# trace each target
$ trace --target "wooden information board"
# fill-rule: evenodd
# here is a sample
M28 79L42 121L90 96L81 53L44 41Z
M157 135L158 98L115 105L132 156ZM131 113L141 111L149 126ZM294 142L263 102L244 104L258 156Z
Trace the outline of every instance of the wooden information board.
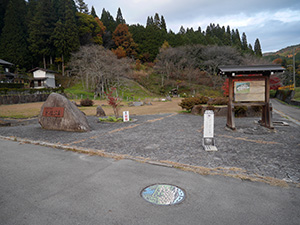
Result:
M234 84L234 101L239 102L248 102L265 101L265 81L263 80L257 80L255 81L235 81Z
M43 111L43 116L46 117L63 117L64 115L64 107L45 107Z

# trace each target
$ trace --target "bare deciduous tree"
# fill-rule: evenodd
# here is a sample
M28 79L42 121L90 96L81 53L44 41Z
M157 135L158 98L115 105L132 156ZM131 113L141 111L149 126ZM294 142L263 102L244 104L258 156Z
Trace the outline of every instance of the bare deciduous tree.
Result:
M86 90L94 90L95 95L100 95L111 86L119 87L120 81L120 77L124 76L131 71L130 66L130 60L126 58L118 59L115 54L101 46L95 45L88 46L82 46L79 51L73 54L71 58L70 65L74 74L81 79L83 86Z
M224 77L218 75L218 67L222 65L252 65L267 64L271 63L267 61L249 54L243 54L233 47L227 46L212 46L194 45L192 46L184 46L173 48L161 49L157 57L157 62L155 68L158 73L162 75L162 80L171 78L187 80L190 83L197 81L200 76L206 75L210 80L214 87L221 87L224 81Z

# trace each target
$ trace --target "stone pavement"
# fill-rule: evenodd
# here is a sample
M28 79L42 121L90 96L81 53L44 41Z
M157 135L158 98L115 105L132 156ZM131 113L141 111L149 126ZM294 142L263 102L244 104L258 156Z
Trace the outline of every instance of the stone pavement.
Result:
M247 179L251 178L266 181L272 184L272 178L289 182L300 183L300 126L274 112L273 120L279 122L287 122L288 126L277 124L274 130L267 129L258 125L259 118L235 118L237 130L235 131L225 128L226 117L215 117L215 136L218 152L205 152L202 147L203 125L203 117L186 114L166 114L135 116L136 122L122 123L99 123L97 117L88 117L89 122L92 128L92 132L82 133L43 130L37 122L22 126L2 127L0 131L1 136L23 141L36 141L45 145L84 151L89 151L96 154L118 158L129 158L144 162L156 163L179 168L183 168L204 174L221 174L233 176L237 175L241 178Z

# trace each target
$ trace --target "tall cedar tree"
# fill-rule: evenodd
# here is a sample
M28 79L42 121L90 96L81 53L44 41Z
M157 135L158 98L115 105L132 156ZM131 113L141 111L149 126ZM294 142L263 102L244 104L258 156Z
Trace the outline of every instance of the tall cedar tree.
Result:
M95 18L98 17L96 13L95 9L92 5L91 11L91 15Z
M121 9L119 7L118 9L116 19L116 21L117 25L122 24L126 24L126 22L122 15Z
M80 45L79 40L78 28L77 28L75 15L73 10L72 9L72 0L66 0L64 1L65 5L65 9L64 16L63 20L59 20L56 24L56 25L52 38L54 42L54 45L56 48L57 53L61 56L62 66L62 70L64 76L64 63L65 59L68 60L72 52L78 49Z
M4 20L5 24L3 28L3 31L1 35L0 42L0 58L4 59L22 67L26 67L28 61L25 61L28 59L27 40L27 36L25 23L26 13L26 5L24 0L11 0L8 5L7 8Z
M257 38L255 42L254 48L254 52L256 56L261 57L262 57L262 51L259 39Z
M9 0L0 0L0 19L1 17L0 22L0 35L1 37L1 32L4 26L4 19L1 19L5 17L5 14L7 6L9 2Z
M243 32L242 37L242 49L243 51L247 51L248 50L248 46L247 39L245 32Z
M137 46L132 37L132 35L129 31L129 29L127 25L125 24L119 24L113 34L113 39L115 43L116 46L119 47L121 46L125 51L127 56L130 57L135 57L137 53L136 54L136 50Z
M158 13L156 13L154 17L154 25L158 27L159 29L161 26L160 18Z
M110 12L105 10L104 8L102 11L101 19L100 19L103 23L107 30L108 32L109 30L112 34L114 32L117 26L117 24L113 17L110 13Z
M163 31L167 32L167 29L166 22L163 16L161 16L161 26L160 26L162 30L165 30Z
M152 16L150 17L148 16L147 20L146 27L153 25L154 25L154 21Z
M52 57L53 53L53 48L54 50L53 43L51 37L54 31L55 25L55 14L53 6L51 0L40 0L37 6L35 15L29 27L29 49L38 59L42 58L43 60L44 68L46 68L46 57Z

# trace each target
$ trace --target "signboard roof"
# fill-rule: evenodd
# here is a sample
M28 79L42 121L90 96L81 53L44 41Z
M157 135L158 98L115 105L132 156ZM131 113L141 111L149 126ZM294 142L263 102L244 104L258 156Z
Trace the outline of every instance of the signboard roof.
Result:
M244 66L240 66L242 65L236 66L233 65L229 66L220 66L219 69L218 74L230 76L234 74L234 75L245 74L266 74L270 75L272 72L275 73L280 73L285 71L285 70L282 66L276 65L260 65Z

